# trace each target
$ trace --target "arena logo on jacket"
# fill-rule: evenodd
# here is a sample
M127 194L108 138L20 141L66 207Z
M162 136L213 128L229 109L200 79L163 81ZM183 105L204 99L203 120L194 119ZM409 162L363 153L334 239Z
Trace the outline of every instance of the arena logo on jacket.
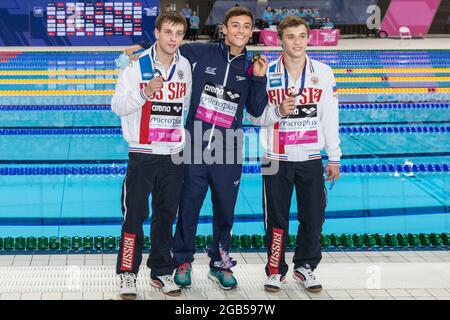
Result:
M151 108L151 112L149 134L149 141L172 142L182 142L182 103L153 102Z
M305 144L318 143L318 133L319 121L317 115L317 104L312 104L310 105L297 105L295 111L288 118L284 119L279 122L279 135L280 143L286 145Z
M152 100L150 114L148 136L148 141L165 142L181 142L183 137L182 133L182 114L183 106L182 102L165 102L168 100L177 100L183 98L186 94L186 83L181 83L170 82L164 85L168 86L168 92L161 90L149 98ZM142 88L147 84L141 84ZM177 90L170 90L171 87ZM165 95L167 96L165 100Z
M313 144L318 142L318 132L320 123L318 116L318 105L320 102L322 97L323 89L310 87L308 88L304 88L301 94L296 99L296 108L293 114L283 119L279 123L279 140L282 145ZM287 91L283 88L268 90L269 103L275 105L280 105L282 101L286 99L287 95Z
M201 96L199 105L196 112L196 118L205 122L226 128L231 128L235 116L238 109L240 94L238 91L228 87L210 82L206 82Z

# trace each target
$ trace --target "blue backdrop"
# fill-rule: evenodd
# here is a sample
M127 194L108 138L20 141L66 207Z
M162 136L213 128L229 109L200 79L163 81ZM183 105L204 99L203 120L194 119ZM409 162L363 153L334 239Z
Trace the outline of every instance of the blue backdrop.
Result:
M92 46L129 45L141 40L155 41L153 32L156 17L159 12L159 0L153 0L70 0L1 0L0 5L0 46Z

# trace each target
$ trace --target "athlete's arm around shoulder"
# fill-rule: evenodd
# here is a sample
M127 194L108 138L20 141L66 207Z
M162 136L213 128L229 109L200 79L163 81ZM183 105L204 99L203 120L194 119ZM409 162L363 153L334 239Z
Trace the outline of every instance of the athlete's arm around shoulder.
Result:
M183 56L192 64L196 63L198 61L204 56L208 53L211 53L217 48L218 44L216 43L200 43L196 42L194 43L186 43L181 45L180 48L180 52L182 56Z
M187 112L190 106L192 91L192 77L191 66L188 60L182 56L180 58L180 63L182 63L182 68L184 75L184 80L186 84L186 94L184 98L183 105L183 109Z
M132 114L140 110L145 103L146 98L142 91L139 89L137 77L137 62L132 62L132 66L127 66L125 69L120 71L114 94L112 98L111 107L114 113L120 116L124 116Z
M215 49L219 45L214 43L199 43L186 43L181 45L179 49L182 56L186 57L191 64L196 62L207 53ZM129 56L131 60L137 60L141 54L132 54L142 48L147 49L151 47L152 43L145 41L140 41L137 45L124 49L125 53Z

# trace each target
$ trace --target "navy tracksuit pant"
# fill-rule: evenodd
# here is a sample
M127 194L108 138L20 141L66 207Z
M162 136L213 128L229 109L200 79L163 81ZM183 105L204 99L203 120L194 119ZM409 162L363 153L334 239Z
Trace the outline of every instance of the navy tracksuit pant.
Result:
M211 188L211 198L213 206L213 235L212 244L208 251L208 255L211 259L210 266L213 267L214 262L222 260L219 249L219 244L223 250L228 252L231 244L231 232L233 224L235 204L237 199L242 169L242 164L184 164L184 180L182 189L177 222L173 245L173 252L175 263L178 266L184 263L193 261L195 250L195 240L200 211L209 187Z
M313 271L321 261L321 236L326 204L326 190L324 184L324 173L322 159L300 162L278 161L279 169L275 175L263 175L263 206L265 222L268 261L265 269L267 275L276 274L286 275L288 268L285 258L285 251L288 243L289 227L289 217L292 194L295 186L297 201L297 218L299 222L297 233L297 241L293 260L295 269L308 263Z

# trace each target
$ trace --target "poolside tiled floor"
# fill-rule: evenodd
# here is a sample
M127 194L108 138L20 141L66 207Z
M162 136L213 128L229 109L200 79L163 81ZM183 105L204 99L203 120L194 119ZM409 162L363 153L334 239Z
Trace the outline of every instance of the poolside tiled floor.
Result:
M292 263L284 289L278 293L267 293L262 289L265 278L264 267L265 254L260 252L242 253L233 254L239 264L233 269L239 281L239 287L235 290L227 292L220 289L206 277L208 269L208 260L205 253L198 253L194 262L193 286L182 294L177 300L268 300L328 300L361 299L370 300L387 299L392 300L417 299L450 300L450 251L394 251L324 252L324 258L315 273L324 286L324 290L317 294L306 292L300 284L294 281L291 274ZM54 255L0 255L0 300L42 300L46 299L57 300L86 300L119 299L117 292L118 280L115 274L116 254L58 254ZM149 271L144 262L138 277L139 299L157 300L174 299L165 296L155 288L149 285ZM287 253L288 261L292 260L292 253Z

